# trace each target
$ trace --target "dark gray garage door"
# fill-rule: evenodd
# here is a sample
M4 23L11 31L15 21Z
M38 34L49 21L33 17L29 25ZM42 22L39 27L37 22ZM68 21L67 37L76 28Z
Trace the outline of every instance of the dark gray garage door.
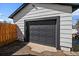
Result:
M29 39L31 39L28 41L35 43L41 44L44 45L51 46L55 47L56 45L56 20L51 20L53 21L42 21L30 22L29 29L29 30L30 35L29 33L30 37Z
M24 41L26 42L30 42L37 43L43 45L55 47L58 49L62 49L60 47L60 18L58 15L57 17L53 17L41 18L39 19L44 19L44 20L30 19L32 21L25 21L24 25L25 23L24 32L24 39L25 37Z

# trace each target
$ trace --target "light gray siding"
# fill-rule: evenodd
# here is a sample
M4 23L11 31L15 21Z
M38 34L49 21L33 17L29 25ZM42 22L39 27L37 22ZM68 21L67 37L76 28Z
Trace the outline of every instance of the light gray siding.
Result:
M70 6L61 5L53 4L35 4L36 8L34 8L33 9L32 4L29 4L27 7L26 9L26 7L18 14L13 18L19 21L16 22L16 23L21 30L24 36L24 20L28 20L26 21L30 20L31 21L33 19L40 18L49 17L60 16L60 44L62 51L64 48L65 47L71 48L72 46L72 7ZM23 17L19 15L23 14L24 12L25 14ZM25 10L28 10L26 11L30 10L31 11L27 13ZM66 50L71 50L69 49L68 49Z

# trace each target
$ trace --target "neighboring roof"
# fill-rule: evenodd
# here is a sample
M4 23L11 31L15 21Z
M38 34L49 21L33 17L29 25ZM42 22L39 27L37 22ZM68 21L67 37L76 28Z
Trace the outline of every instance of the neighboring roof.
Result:
M21 6L10 15L9 18L12 18L20 11L26 6L30 3L23 3ZM71 11L77 10L75 9L79 8L79 3L56 3L54 4L66 5L72 6L74 9Z

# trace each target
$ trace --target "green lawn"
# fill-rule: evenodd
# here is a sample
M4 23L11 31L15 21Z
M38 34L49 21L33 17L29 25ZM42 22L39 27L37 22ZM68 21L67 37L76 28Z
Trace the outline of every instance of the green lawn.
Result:
M79 51L79 45L73 45L72 49L74 50L72 51Z

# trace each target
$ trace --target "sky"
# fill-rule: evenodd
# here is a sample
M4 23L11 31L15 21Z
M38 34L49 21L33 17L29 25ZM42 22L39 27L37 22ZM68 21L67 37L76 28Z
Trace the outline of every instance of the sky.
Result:
M77 22L78 20L79 22L79 9L78 9L72 13L72 23L74 26Z
M8 18L8 16L12 14L18 7L22 5L22 3L0 3L0 21L7 21L9 23L13 23L13 19ZM74 12L73 11L72 17L72 21L73 25L76 24L76 23L79 19L79 9L77 10Z
M8 18L8 16L10 16L18 7L22 5L22 3L0 3L0 21L7 21L9 23L13 23L13 19Z

